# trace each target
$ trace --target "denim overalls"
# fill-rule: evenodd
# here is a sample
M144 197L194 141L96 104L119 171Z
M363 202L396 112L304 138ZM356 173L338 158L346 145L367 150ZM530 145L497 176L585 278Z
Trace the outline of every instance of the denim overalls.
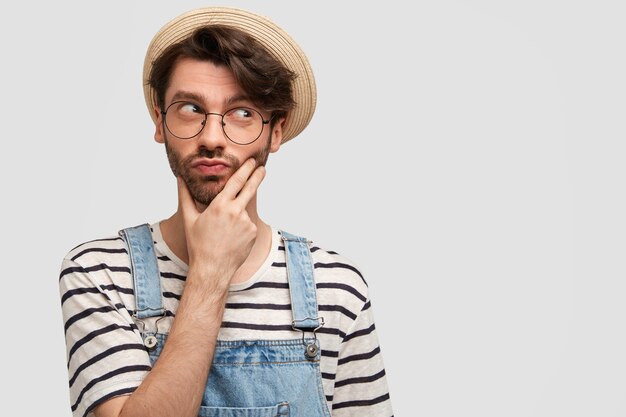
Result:
M217 341L213 360L199 413L203 417L287 417L330 417L323 390L319 365L321 350L315 333L325 322L318 316L316 289L308 242L303 238L280 232L285 246L287 271L293 316L292 328L302 332L302 338L290 340L230 341ZM160 353L167 337L166 333L159 333L158 321L167 314L162 304L160 278L150 227L145 224L119 231L128 245L135 290L136 310L134 315L153 366ZM154 326L145 326L147 318L157 318ZM305 337L307 333L314 338Z

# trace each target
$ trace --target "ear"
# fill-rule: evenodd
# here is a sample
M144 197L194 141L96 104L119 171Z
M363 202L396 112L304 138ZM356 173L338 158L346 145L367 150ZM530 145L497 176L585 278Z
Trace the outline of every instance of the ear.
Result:
M156 120L155 125L155 131L154 138L157 143L159 143L163 144L165 140L165 138L163 130L163 126L164 126L162 118L163 116L159 107L155 106L153 109L155 116Z
M278 151L281 145L283 137L283 127L285 119L284 117L276 121L272 129L271 143L270 148L270 152L273 153Z

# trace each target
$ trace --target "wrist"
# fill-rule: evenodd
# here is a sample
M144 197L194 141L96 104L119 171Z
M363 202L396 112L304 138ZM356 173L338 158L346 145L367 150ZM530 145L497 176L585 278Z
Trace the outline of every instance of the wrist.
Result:
M190 264L186 280L185 288L184 292L192 292L200 294L204 298L209 298L215 300L227 295L230 285L230 281L234 273L225 268L220 268L210 264Z

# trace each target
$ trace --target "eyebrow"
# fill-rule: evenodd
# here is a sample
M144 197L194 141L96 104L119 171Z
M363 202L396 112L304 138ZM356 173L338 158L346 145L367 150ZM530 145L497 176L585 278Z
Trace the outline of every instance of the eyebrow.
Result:
M177 91L172 98L172 102L183 99L187 99L192 100L199 102L205 101L204 97L198 94L192 92L184 91Z
M172 98L172 102L179 100L191 100L195 101L199 103L204 103L208 102L207 97L193 92L185 91L180 90L176 92ZM231 96L226 99L223 105L227 107L234 103L243 102L253 103L245 94L236 94L238 95Z

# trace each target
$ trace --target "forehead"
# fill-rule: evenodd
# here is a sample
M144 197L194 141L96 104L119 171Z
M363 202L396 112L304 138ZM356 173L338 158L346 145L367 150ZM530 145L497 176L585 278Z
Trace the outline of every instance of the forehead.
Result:
M181 58L175 63L165 95L166 102L171 100L178 96L192 96L200 99L208 104L221 103L245 96L244 92L237 83L231 70L223 65L217 65L211 62L188 58Z

